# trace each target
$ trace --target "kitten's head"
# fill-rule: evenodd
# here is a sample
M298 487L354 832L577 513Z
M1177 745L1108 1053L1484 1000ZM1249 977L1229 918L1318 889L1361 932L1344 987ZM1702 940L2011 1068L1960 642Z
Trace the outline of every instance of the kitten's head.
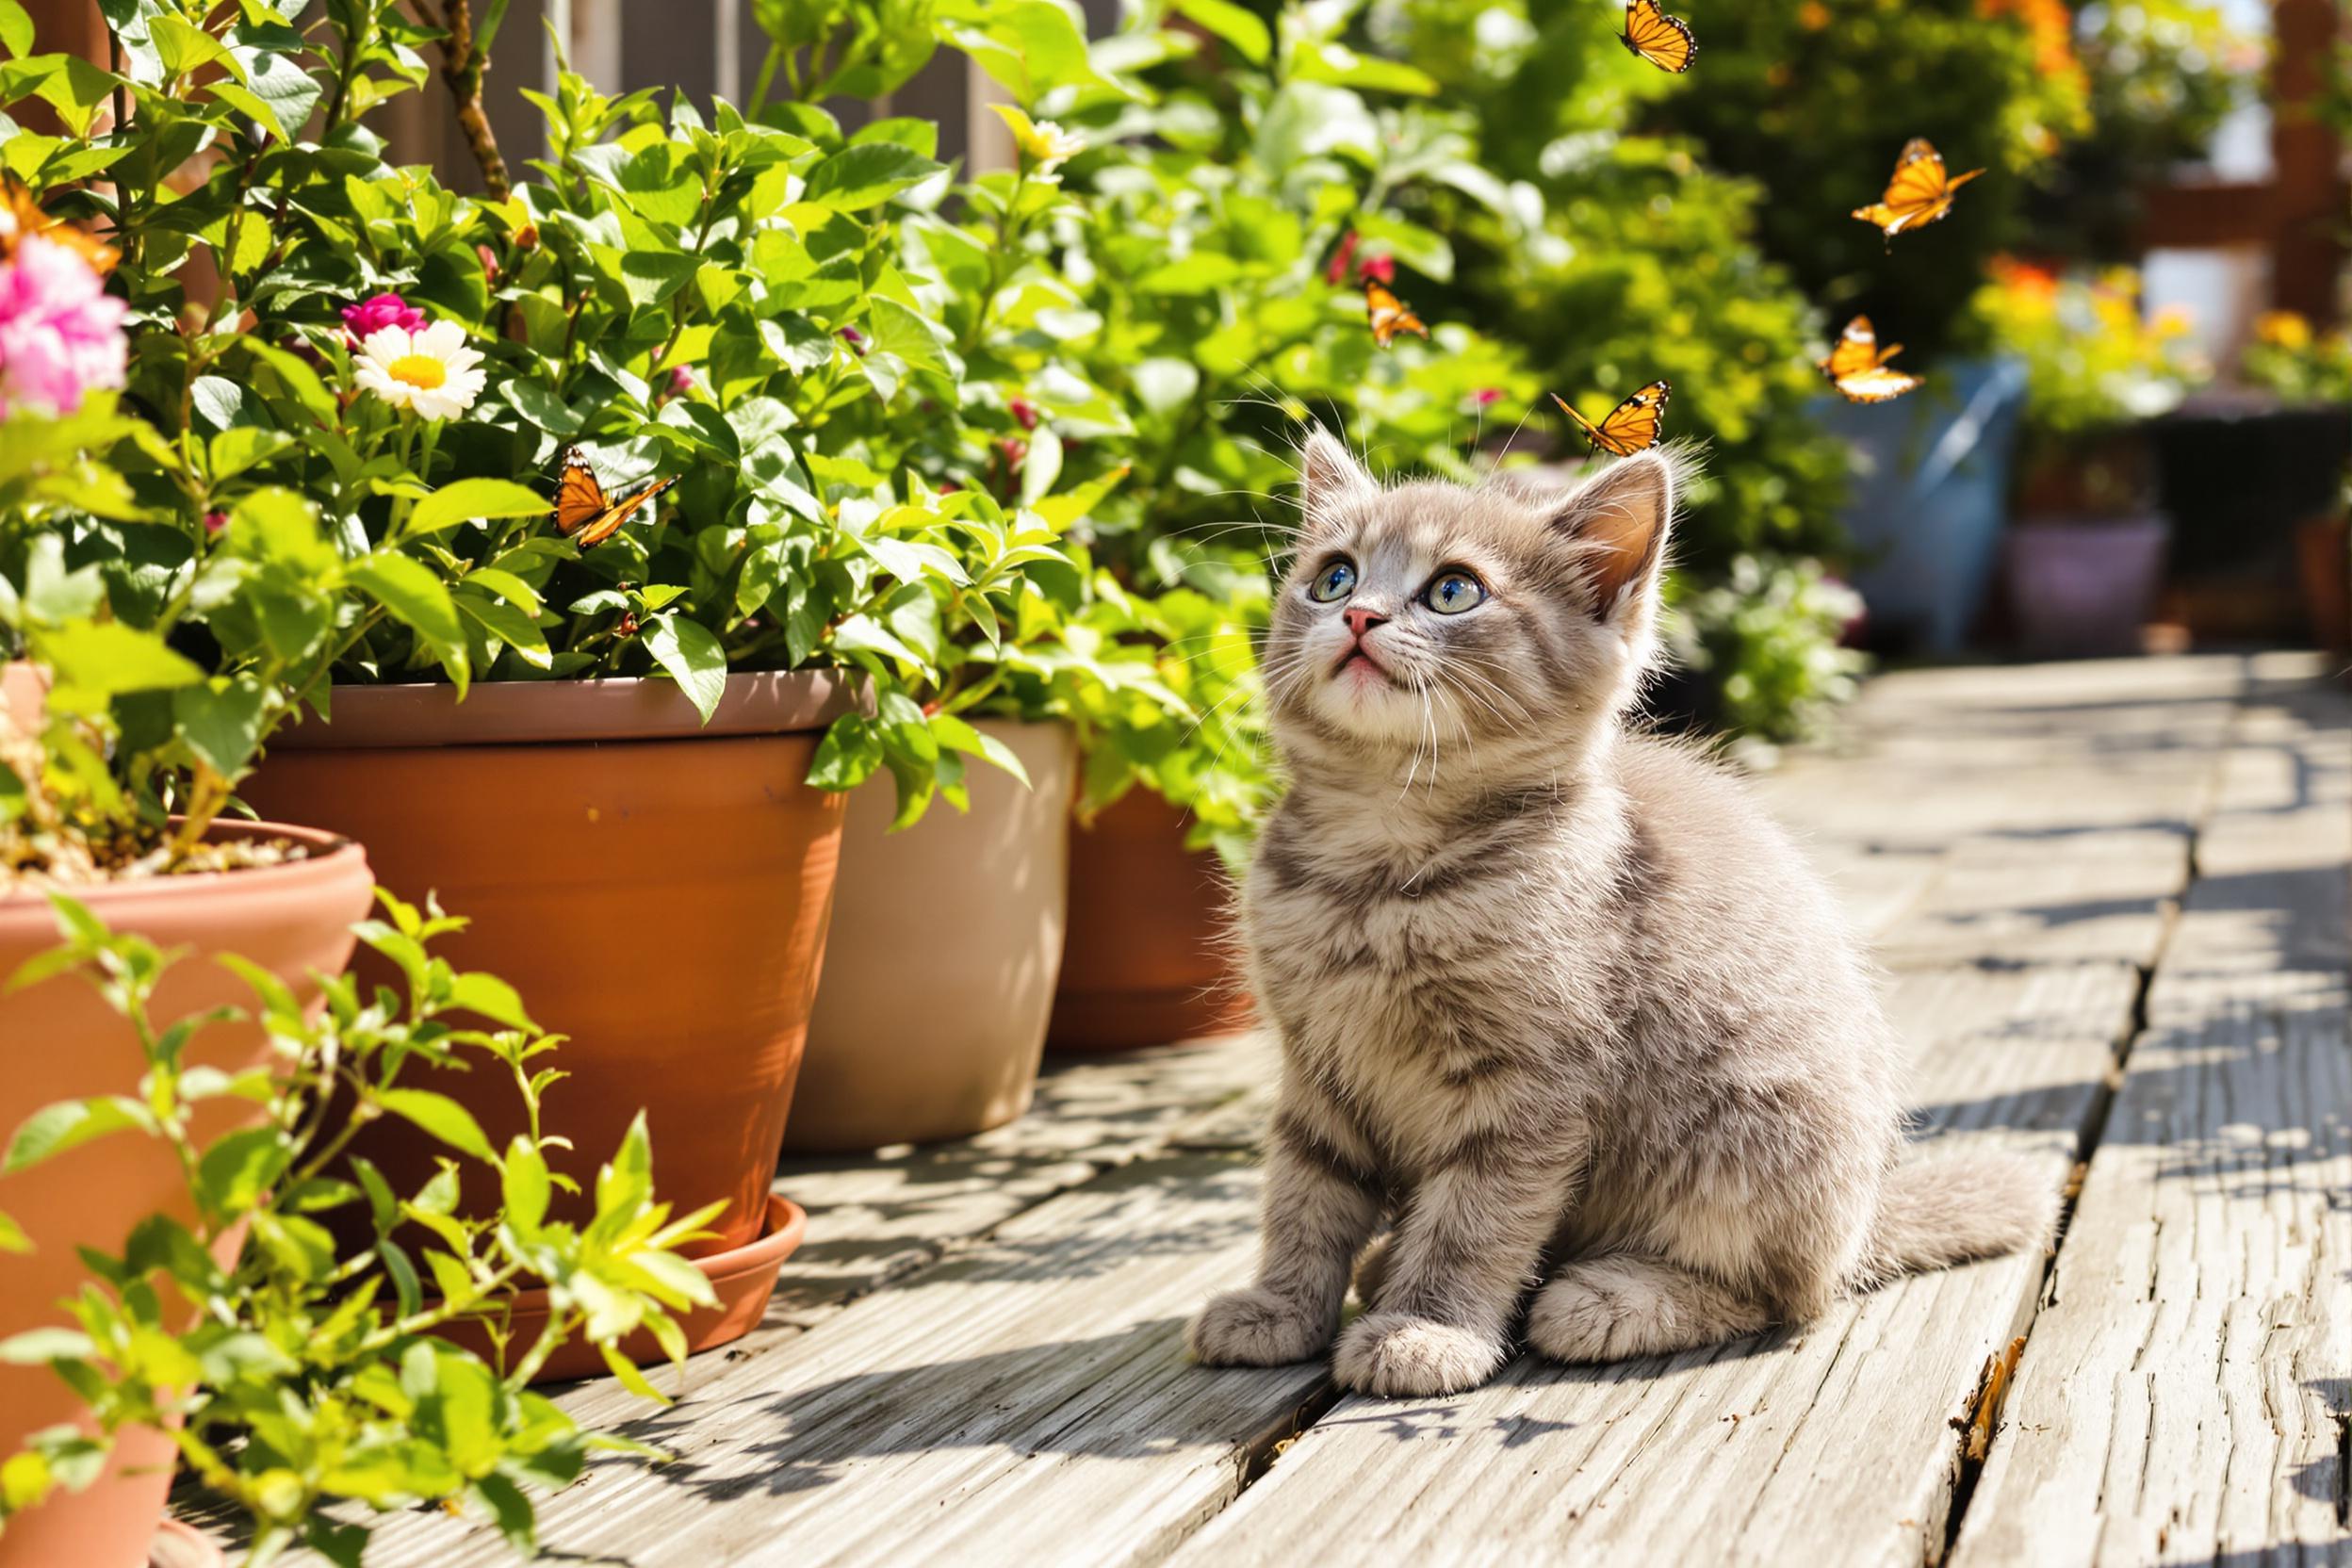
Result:
M1267 647L1267 688L1278 736L1292 753L1339 753L1361 762L1417 760L1424 748L1446 757L1449 776L1467 766L1553 766L1582 753L1629 702L1657 654L1657 604L1681 459L1658 450L1618 461L1581 485L1552 489L1506 476L1475 488L1421 481L1383 490L1333 437L1317 429L1301 449L1303 524L1291 571L1277 599Z

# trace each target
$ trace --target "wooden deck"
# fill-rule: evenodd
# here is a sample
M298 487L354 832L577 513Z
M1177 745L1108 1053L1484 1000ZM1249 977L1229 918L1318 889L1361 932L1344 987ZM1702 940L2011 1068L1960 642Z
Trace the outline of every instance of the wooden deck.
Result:
M1916 1051L1921 1139L2014 1147L2080 1184L2056 1258L2015 1257L1903 1282L1805 1327L1699 1353L1579 1370L1522 1359L1487 1389L1442 1400L1336 1398L1321 1365L1214 1373L1186 1364L1181 1325L1211 1290L1244 1280L1253 1254L1255 1140L1272 1075L1269 1047L1250 1037L1055 1068L1030 1118L971 1143L785 1169L778 1185L810 1209L809 1235L763 1329L737 1348L690 1363L681 1402L655 1415L610 1384L582 1385L567 1402L673 1450L668 1466L606 1462L543 1508L543 1543L564 1562L672 1565L1501 1562L2039 1565L2352 1563L2346 1496L2352 1339L2352 1042L2347 1042L2347 860L2352 858L2352 703L2308 657L2268 655L1919 672L1875 681L1832 747L1793 759L1762 785L1780 815L1805 834L1880 946L1893 1014ZM507 1557L483 1525L420 1511L385 1521L368 1561L391 1568L451 1568ZM1985 1396L1986 1366L2021 1335L2023 1351L1998 1409Z

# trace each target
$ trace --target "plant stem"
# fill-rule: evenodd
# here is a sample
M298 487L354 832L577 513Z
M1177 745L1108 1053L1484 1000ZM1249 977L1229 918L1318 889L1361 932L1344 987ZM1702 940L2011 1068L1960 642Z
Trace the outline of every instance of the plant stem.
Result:
M504 202L513 194L510 177L482 104L482 80L488 58L475 45L469 0L442 0L441 22L449 36L443 41L442 75L455 100L456 116L490 195Z

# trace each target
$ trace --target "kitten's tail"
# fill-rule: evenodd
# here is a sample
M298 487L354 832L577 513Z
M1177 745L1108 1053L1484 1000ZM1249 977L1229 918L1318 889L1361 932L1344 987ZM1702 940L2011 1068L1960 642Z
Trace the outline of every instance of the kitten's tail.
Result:
M1888 1173L1859 1270L1865 1287L1906 1274L2047 1245L2054 1230L2060 1200L2059 1190L2039 1167L2008 1154L1986 1153L1907 1159Z

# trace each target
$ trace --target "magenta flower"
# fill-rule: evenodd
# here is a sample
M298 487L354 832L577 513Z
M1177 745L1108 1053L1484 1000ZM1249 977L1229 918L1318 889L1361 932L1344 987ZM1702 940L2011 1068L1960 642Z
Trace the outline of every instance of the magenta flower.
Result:
M856 352L862 357L865 352L865 337L857 328L846 326L837 330L837 335Z
M1357 274L1359 281L1367 278L1376 279L1385 285L1393 285L1395 280L1395 264L1393 256L1384 254L1366 258L1358 264Z
M1481 387L1472 393L1471 400L1477 408L1483 409L1491 406L1502 399L1503 393L1502 389L1494 387Z
M12 266L0 267L0 419L20 406L38 406L58 414L75 412L88 391L121 386L124 384L127 343L122 328L126 303L106 293L101 276L74 250L32 234L20 238Z
M1036 406L1025 399L1016 397L1008 401L1008 411L1024 431L1035 431L1039 421L1039 413Z
M1328 263L1325 274L1327 283L1336 287L1349 281L1351 264L1360 240L1357 235L1352 229L1344 234L1336 250Z
M347 330L354 339L362 342L385 327L397 327L407 333L416 333L426 325L427 318L395 293L384 292L356 304L343 307L340 314Z
M207 536L217 536L226 531L229 523L228 514L220 511L210 511L204 517L204 527Z
M692 390L695 384L695 379L690 367L680 365L673 368L670 377L670 392L675 396L683 396Z

